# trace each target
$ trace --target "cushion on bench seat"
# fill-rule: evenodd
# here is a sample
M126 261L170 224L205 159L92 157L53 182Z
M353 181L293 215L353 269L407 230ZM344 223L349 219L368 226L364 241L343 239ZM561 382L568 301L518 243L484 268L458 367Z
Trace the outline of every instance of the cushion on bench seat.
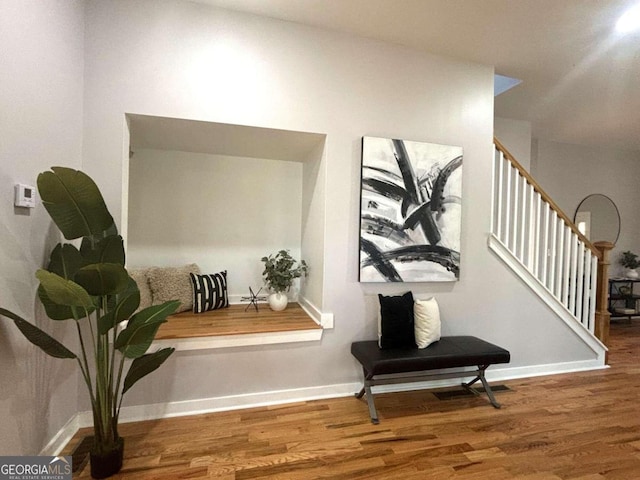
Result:
M438 341L423 349L414 348L380 349L376 341L360 341L352 343L351 352L363 366L369 377L376 375L415 372L423 370L428 370L507 363L510 361L510 352L498 346L473 336L445 336Z

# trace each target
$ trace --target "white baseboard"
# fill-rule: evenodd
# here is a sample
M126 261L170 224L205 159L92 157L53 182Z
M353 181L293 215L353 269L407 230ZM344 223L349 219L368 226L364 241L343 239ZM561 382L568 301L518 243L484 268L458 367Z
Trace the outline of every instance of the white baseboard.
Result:
M305 297L299 295L298 302L308 315L317 323L325 329L334 329L334 317L333 313L323 312L321 310Z
M571 373L609 368L606 364L603 366L599 360L587 360L581 361L522 367L490 368L484 373L488 381L493 382L526 378L548 375ZM469 369L469 376L447 379L383 385L372 387L373 393L384 393L417 390L422 389L447 387L459 385L463 382L467 382L471 380L475 377L474 370Z
M123 407L120 416L121 423L158 419L259 407L270 406L314 400L352 396L362 388L362 382L349 383L264 392L164 403ZM492 382L508 380L607 368L596 360L581 361L522 367L487 369L486 374L487 379ZM93 418L90 410L77 414L61 429L43 449L39 455L57 455L79 429L92 426ZM459 385L465 378L451 379L378 386L373 388L374 393L383 393L445 387ZM470 371L469 379L473 379L474 373Z
M229 304L233 305L238 304L243 304L247 305L250 303L249 300L243 300L243 298L250 297L248 293L244 295L238 294L228 294ZM266 298L268 294L262 291L258 297L264 297ZM266 305L268 301L264 300L256 302L262 305Z
M39 454L41 456L54 456L59 454L72 438L79 429L85 426L93 426L91 414L88 425L81 425L80 421L81 417L81 414L77 414L72 417L52 439L44 446Z
M605 369L611 368L598 359L558 363L523 367L499 368L487 370L486 375L487 379L491 381L500 381L527 378L549 375L563 374Z
M353 395L359 388L357 383L349 384L334 385L313 387L236 395L158 404L122 407L120 418L122 422L132 422L146 420L216 412L276 405L322 399L343 397ZM86 417L91 423L91 415L88 411Z
M120 415L120 422L124 423L218 412L249 408L269 406L330 398L336 398L354 395L362 387L358 382L342 384L265 392L164 403L122 407ZM63 448L80 428L91 427L93 423L93 417L91 411L85 411L77 414L68 422L42 450L40 455L58 455Z

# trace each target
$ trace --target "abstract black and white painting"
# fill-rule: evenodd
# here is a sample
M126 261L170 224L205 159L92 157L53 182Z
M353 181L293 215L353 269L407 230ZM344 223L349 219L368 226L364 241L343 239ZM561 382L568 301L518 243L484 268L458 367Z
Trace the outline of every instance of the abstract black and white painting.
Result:
M460 249L462 169L463 152L462 147L384 138L363 137L362 151L361 215L360 226L360 282L415 282L454 281L459 279L460 267Z

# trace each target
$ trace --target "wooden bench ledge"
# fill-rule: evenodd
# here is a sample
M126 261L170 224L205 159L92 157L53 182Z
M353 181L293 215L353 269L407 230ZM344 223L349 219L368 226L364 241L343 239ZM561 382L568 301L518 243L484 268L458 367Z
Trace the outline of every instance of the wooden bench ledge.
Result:
M227 308L197 314L190 312L184 312L167 317L168 321L161 325L155 340L182 339L253 334L263 334L281 332L293 332L297 331L323 329L302 308L298 303L290 303L285 310L278 312L272 311L267 304L260 304L258 313L251 305L248 309L246 304L239 304L231 305Z

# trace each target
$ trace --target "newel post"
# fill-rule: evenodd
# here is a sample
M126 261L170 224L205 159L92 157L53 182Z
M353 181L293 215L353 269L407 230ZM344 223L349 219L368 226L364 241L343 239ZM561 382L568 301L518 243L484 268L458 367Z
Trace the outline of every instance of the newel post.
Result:
M610 316L608 309L608 282L609 278L608 269L610 264L609 257L610 250L614 248L614 244L610 242L595 242L593 245L600 251L601 257L598 261L598 267L596 297L595 332L596 337L606 346L608 346L609 338Z

